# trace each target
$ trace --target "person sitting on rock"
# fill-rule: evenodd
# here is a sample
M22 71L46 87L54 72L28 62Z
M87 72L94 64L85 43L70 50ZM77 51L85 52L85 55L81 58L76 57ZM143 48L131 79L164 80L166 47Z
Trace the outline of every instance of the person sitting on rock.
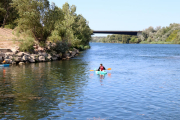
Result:
M100 66L98 70L98 71L102 71L106 70L104 66L101 64L100 65Z

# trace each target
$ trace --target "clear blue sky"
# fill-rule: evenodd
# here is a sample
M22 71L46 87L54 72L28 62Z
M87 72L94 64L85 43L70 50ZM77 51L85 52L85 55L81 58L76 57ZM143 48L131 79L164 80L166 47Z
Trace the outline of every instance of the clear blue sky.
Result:
M167 26L171 23L180 23L180 0L50 0L50 2L54 2L57 6L62 8L62 5L66 2L67 2L71 5L75 5L77 8L77 14L81 14L89 21L89 25L92 30L142 30L149 27L150 26L156 27L157 26Z

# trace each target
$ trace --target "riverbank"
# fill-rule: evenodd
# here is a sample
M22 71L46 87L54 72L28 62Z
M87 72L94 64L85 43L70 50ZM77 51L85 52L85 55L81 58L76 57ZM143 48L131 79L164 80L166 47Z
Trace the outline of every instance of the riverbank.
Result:
M79 49L74 48L63 53L58 53L52 50L51 49L54 44L50 42L48 42L46 43L46 47L41 47L38 45L37 44L33 46L33 52L29 53L30 52L22 52L19 47L22 41L19 41L19 39L17 36L13 35L13 31L12 29L0 28L0 63L1 65L4 60L6 64L14 64L12 65L20 64L20 65L28 63L46 62L50 61L63 60L69 59L74 57L78 55L80 50L88 49L90 47L84 46L83 49L81 45ZM20 37L21 39L21 36Z
M46 52L41 48L37 48L35 53L31 54L27 52L21 52L17 49L13 51L12 49L10 52L1 52L0 50L0 62L1 64L4 60L5 62L5 64L11 64L15 65L19 64L20 65L28 63L29 63L46 62L60 60L64 60L72 58L78 55L79 54L79 50L75 48L74 47L72 51L68 51L64 53L54 54L50 53L52 54Z

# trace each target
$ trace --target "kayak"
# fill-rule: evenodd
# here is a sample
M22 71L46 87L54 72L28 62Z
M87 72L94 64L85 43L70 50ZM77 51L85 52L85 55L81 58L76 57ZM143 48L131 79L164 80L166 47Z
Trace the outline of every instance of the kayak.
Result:
M10 64L0 64L0 67L9 67Z
M105 71L96 71L95 69L96 74L98 74L103 75L108 73Z

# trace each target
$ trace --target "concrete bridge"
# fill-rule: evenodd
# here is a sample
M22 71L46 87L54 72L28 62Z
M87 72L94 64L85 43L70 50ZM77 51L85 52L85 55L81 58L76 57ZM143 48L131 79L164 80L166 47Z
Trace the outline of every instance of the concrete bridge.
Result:
M119 34L132 35L137 35L138 36L142 34L142 31L105 31L93 30L93 34Z

